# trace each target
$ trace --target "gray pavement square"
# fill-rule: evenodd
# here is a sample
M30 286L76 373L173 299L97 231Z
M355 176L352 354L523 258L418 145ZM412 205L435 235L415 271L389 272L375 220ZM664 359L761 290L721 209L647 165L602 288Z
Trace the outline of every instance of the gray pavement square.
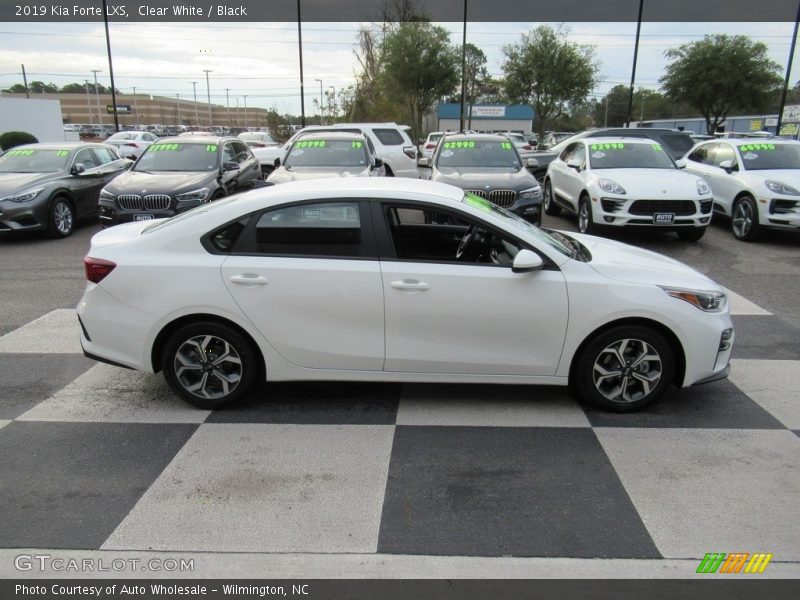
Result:
M397 425L381 522L379 553L487 556L605 557L655 558L661 557L591 428L414 427Z
M791 360L800 359L800 330L777 316L737 316L732 316L736 336L732 354L733 359Z
M3 509L3 517L0 521L0 547L97 549L122 520L196 429L193 425L15 422L0 429L0 505Z
M97 363L80 355L72 354L32 354L1 353L0 358L0 419L14 419L50 396L57 391L71 382Z
M730 379L735 385L787 427L794 429L800 428L800 360L758 360L736 359L732 361Z

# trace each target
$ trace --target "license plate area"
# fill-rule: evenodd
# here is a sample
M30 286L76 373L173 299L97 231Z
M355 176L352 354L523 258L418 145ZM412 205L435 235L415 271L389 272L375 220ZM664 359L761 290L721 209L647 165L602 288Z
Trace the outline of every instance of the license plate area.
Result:
M146 221L155 219L153 214L135 214L133 217L134 221Z
M653 220L654 224L670 224L674 223L675 213L657 212L653 214Z

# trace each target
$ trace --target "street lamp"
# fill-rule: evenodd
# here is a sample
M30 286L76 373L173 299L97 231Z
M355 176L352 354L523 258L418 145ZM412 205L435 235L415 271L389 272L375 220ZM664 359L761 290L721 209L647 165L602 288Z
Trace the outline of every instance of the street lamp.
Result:
M192 81L193 88L194 104L194 110L195 116L194 125L195 127L199 126L198 108L197 101L196 87L197 81Z
M212 126L212 113L210 97L210 92L209 73L214 71L206 69L204 72L206 74L207 88L208 117L209 124L209 128L213 127Z
M90 124L92 124L94 119L91 107L90 100L89 90L88 85L89 81L85 80L86 99L87 103L87 109L89 117Z
M323 123L323 114L324 116L323 109L323 81L320 79L315 79L316 82L317 80L320 84L320 125L324 124Z
M103 70L93 70L91 71L94 75L94 87L96 102L96 108L98 116L98 123L102 126L102 118L100 110L99 94L98 89L97 73Z
M247 95L243 95L244 101L244 121L243 125L246 129L247 127L248 118L247 107Z
M226 87L225 92L226 90L226 101L227 123L229 129L231 125L230 108L229 97L229 93L230 89Z
M337 116L336 95L336 90L335 86L327 86L330 87L328 88L333 90L333 119L334 123L335 123Z

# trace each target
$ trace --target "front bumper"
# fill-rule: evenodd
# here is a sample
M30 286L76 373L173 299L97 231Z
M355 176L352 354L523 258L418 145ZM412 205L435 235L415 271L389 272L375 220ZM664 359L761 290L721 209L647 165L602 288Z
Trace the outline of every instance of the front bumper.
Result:
M609 195L592 196L592 209L594 222L600 226L650 228L665 231L678 231L689 228L707 226L711 221L713 200L709 197L685 199L643 199ZM672 215L671 220L657 220L657 215Z
M775 228L790 229L800 229L800 200L796 197L781 197L783 198L759 199L759 206L761 211L759 223L762 225Z
M40 200L37 196L34 200L20 203L8 201L0 202L0 234L16 231L35 231L45 229L47 225L47 214L48 202Z
M161 210L150 210L146 208L138 209L125 209L120 207L116 200L101 199L99 203L99 219L102 226L107 227L139 220L145 220L141 217L148 215L153 219L169 218L186 211L199 205L201 202L183 205L178 206L173 198L169 208Z

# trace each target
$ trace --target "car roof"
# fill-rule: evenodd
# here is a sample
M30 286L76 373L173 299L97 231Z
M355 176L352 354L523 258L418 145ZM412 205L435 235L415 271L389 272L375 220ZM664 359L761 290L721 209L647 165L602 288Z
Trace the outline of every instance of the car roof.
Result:
M176 142L183 144L208 144L219 145L228 141L242 141L233 136L205 136L199 135L197 136L172 136L159 138L158 143Z
M296 141L313 137L323 137L327 139L334 140L340 139L343 140L362 140L366 139L362 133L350 132L344 131L344 132L325 130L311 130L309 131L304 131L298 135Z
M800 144L800 141L777 137L772 137L768 138L764 137L744 137L742 138L725 138L712 140L719 142L725 141L734 144L738 146L743 145L751 145L767 143L772 144L778 143L781 144L794 144L792 145ZM710 142L711 140L702 142L705 143Z
M586 137L576 141L588 143L589 144L595 144L607 142L618 142L621 140L627 143L634 143L654 145L659 143L653 139L636 136L612 135L607 136Z
M21 149L25 148L44 149L54 149L59 150L70 149L74 149L86 147L110 147L106 144L93 142L45 142L43 143L36 143L17 146L10 149Z
M474 133L466 133L457 132L453 133L446 133L443 138L447 138L464 137L469 136L470 139L478 140L495 141L507 141L507 137L506 134L496 134Z

